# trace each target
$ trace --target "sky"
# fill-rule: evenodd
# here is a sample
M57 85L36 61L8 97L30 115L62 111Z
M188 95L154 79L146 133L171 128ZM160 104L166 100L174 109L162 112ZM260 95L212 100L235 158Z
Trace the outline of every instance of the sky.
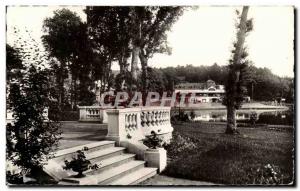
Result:
M241 10L241 7L201 6L196 10L190 10L185 12L173 26L171 31L168 34L168 41L172 49L172 55L157 54L149 60L149 66L153 67L182 66L189 64L196 66L203 65L211 65L215 63L222 65L226 65L231 55L232 44L235 40L236 31L235 24L237 19L235 11L237 9ZM254 30L246 37L246 46L248 47L249 59L258 67L267 67L274 73L280 76L286 76L293 77L294 57L293 45L294 33L293 7L289 6L256 6L249 9L248 18L253 18ZM42 26L44 18L53 16L53 11L63 8L58 6L38 6L26 7L7 7L7 43L13 44L15 36L12 31L12 27L16 27L22 31L28 30L33 38L39 42L43 33ZM85 21L86 19L82 6L67 6L65 7L75 12ZM115 64L113 69L118 69Z

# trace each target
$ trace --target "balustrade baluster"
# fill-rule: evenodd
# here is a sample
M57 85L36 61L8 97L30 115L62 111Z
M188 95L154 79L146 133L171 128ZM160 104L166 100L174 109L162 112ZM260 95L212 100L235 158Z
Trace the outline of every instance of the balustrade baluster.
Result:
M148 112L150 111L146 112L146 123L147 127L150 127L150 112Z
M133 116L133 129L136 130L137 128L137 116L136 112Z
M154 112L155 120L155 126L158 126L158 111L156 111Z
M125 130L128 131L128 115L126 113L125 118Z
M132 114L129 114L128 119L129 122L127 123L129 123L128 128L130 132L132 129Z
M145 114L142 110L140 117L141 115L141 126L144 127L145 123L145 118L144 120L145 116Z

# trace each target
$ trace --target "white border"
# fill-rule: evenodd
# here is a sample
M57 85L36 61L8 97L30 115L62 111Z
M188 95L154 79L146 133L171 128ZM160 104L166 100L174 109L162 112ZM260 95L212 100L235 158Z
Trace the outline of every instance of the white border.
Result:
M154 0L130 0L132 1L126 0L97 0L64 0L66 1L58 0L51 0L47 1L43 0L2 0L0 3L0 30L2 31L0 37L0 48L1 46L0 57L1 61L0 68L0 100L1 105L0 118L0 127L2 128L0 132L0 139L2 144L0 144L0 191L9 190L13 190L18 188L8 188L5 184L5 138L5 82L5 41L5 9L6 5L201 5L220 5L218 6L227 5L271 5L275 6L290 5L294 5L298 10L299 15L300 1L298 0L252 0L243 1L239 0L196 0ZM92 190L96 190L109 189L107 188L96 188L98 187L88 188L77 187L75 188L55 188L55 190L66 190L64 189L81 190L85 189ZM40 190L40 187L30 187L26 188L20 188L18 189L35 190ZM187 188L176 188L180 190L193 189L200 189L197 187L191 187ZM141 188L129 188L126 187L122 189L136 190ZM47 187L42 190L53 190L53 187ZM296 89L300 89L299 81L296 82L297 86ZM297 173L299 176L299 163L297 163ZM174 187L165 187L166 190L174 189ZM261 188L254 188L260 190L267 189L269 188L263 187ZM204 189L218 189L216 188L208 187L204 187ZM299 19L296 18L297 26L299 26ZM154 187L147 187L143 189L149 190ZM118 190L122 188L109 188L114 190ZM299 56L299 46L296 53ZM299 34L299 30L297 30L296 36L300 35ZM299 74L299 65L297 69L297 74ZM279 188L278 190L284 190L287 188ZM297 137L299 137L299 129L297 132ZM225 191L231 188L224 188ZM297 114L297 119L299 116L299 111ZM298 95L296 99L300 98L298 93ZM300 180L296 177L297 178L296 183ZM161 187L156 189L162 189ZM296 147L298 147L298 143Z

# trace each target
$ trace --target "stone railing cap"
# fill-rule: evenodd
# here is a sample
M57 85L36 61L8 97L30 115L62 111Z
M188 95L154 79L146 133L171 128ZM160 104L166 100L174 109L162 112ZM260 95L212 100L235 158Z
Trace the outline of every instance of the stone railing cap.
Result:
M106 112L109 113L124 113L137 112L141 111L141 108L137 107L133 107L135 108L125 108L111 109L107 109Z
M155 106L151 106L149 107L143 107L140 109L145 110L169 110L172 108L170 107L165 107Z
M168 107L164 107L152 106L150 107L141 107L125 108L111 109L107 109L106 112L109 113L113 114L114 112L114 114L121 113L125 113L136 112L145 111L162 110L169 110L172 108Z
M111 106L101 106L96 105L92 106L76 106L80 109L90 109L88 108L95 109L112 109L115 107Z

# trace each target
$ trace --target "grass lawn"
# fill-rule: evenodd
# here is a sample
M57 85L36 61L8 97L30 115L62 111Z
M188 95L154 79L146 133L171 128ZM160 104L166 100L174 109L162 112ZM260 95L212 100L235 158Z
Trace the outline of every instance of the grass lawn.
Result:
M290 129L277 131L276 129L260 128L248 128L244 127L239 129L240 135L230 135L224 134L225 130L225 125L217 124L185 122L172 125L174 129L172 144L167 148L168 152L168 157L173 158L163 173L169 176L194 180L209 181L214 183L227 184L272 184L276 182L280 184L288 184L293 183L293 131ZM268 163L272 166L265 167Z

